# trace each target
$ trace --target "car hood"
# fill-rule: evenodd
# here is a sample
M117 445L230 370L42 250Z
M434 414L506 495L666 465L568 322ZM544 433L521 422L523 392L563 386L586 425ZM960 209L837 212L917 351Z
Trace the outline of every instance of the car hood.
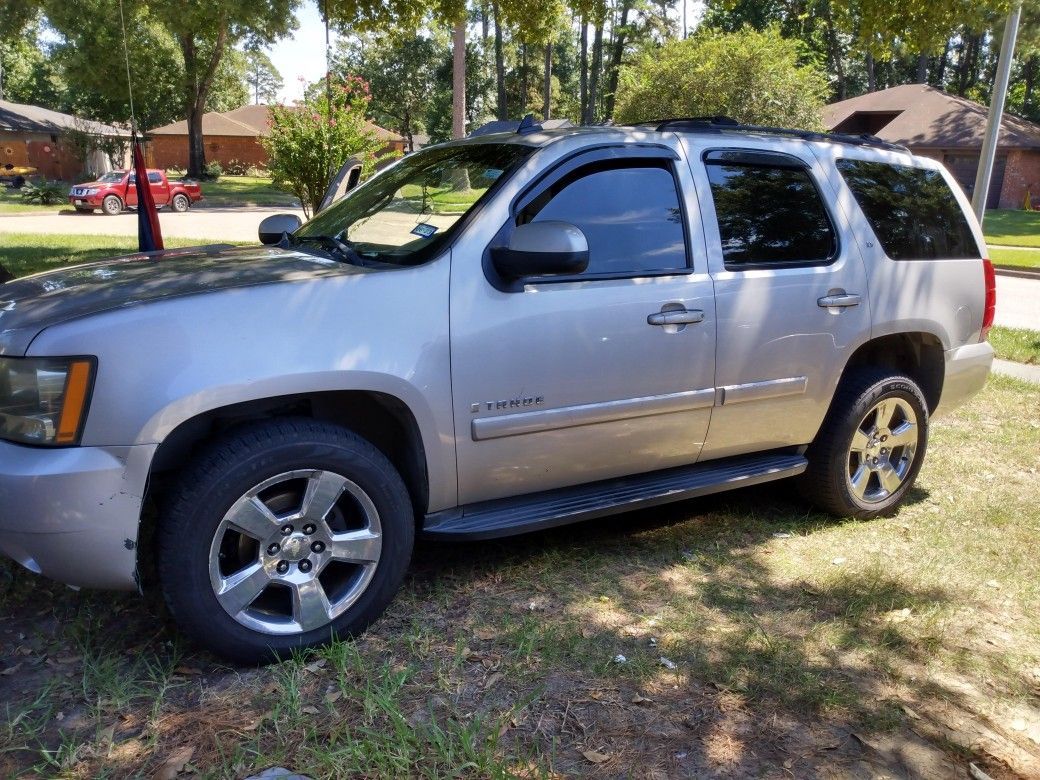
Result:
M220 246L173 250L151 255L135 254L46 272L0 284L0 355L23 355L36 335L48 326L97 313L169 298L264 284L298 282L322 277L364 274L370 271L301 252L269 247L230 248Z
M73 184L71 188L102 188L113 185L119 182L108 182L106 183L95 181L92 182L82 183Z

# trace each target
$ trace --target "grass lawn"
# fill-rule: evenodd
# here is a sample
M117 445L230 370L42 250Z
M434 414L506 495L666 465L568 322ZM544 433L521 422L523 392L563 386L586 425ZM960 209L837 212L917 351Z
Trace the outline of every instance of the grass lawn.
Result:
M994 778L1040 777L1040 558L1035 554L1040 518L1037 442L1040 431L1040 388L995 376L979 399L933 426L928 456L909 504L894 517L866 522L834 520L809 510L785 484L767 485L520 538L464 545L420 543L405 587L387 614L363 638L265 669L233 669L187 645L173 632L156 598L72 591L0 562L0 776L37 774L66 778L152 776L164 765L187 766L202 778L240 777L277 764L318 778L688 777L967 777L969 760Z
M136 237L95 235L53 235L18 233L0 233L0 263L16 276L22 276L66 265L82 263L101 258L124 254L138 250ZM165 245L169 248L198 245L203 242L197 239L166 238Z
M1035 364L1040 364L1040 332L1026 329L1020 329L994 326L989 333L989 340L995 351L998 358L1024 363Z
M6 214L35 213L52 213L64 210L72 211L72 207L65 201L59 204L42 206L23 202L20 192L0 185L0 215Z
M987 243L1014 246L1040 247L1040 212L1029 212L1022 210L998 209L986 211L983 227L984 236Z
M292 195L274 188L269 178L223 175L216 181L202 181L201 185L206 205L228 206L247 205L275 205L298 206L298 200Z
M1019 249L1008 249L990 248L989 252L989 256L992 262L997 265L1022 267L1025 268L1040 268L1040 249L1035 250Z

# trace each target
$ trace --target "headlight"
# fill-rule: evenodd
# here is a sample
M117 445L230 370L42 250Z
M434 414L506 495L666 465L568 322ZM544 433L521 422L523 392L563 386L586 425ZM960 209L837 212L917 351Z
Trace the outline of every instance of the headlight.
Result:
M57 446L77 444L85 421L88 402L93 383L95 362L93 358L14 358L0 357L0 439L29 444Z
M95 195L99 192L99 188L88 188L85 193L87 196L91 196Z

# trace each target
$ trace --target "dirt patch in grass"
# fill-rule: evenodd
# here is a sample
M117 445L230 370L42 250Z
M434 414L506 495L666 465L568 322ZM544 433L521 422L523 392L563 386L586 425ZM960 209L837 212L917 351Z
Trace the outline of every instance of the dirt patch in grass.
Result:
M787 485L776 484L511 540L470 545L420 544L408 582L386 616L356 643L342 642L307 657L260 670L234 669L181 643L156 600L109 594L72 593L7 565L0 579L0 775L30 772L69 778L150 776L171 758L199 777L232 777L279 764L318 777L792 777L965 777L971 761L994 778L1040 777L1040 559L1034 553L1040 526L1040 389L997 377L971 406L935 424L928 458L910 503L895 517L871 522L837 522L808 510Z

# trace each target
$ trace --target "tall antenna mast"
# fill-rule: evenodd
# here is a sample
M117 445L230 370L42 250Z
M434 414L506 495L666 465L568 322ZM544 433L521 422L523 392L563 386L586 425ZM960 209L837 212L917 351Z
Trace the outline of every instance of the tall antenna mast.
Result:
M123 0L119 0L119 8L122 36L122 42L123 46L130 106L132 136L136 136L136 131L137 125L133 98L131 74L126 31L123 4Z

